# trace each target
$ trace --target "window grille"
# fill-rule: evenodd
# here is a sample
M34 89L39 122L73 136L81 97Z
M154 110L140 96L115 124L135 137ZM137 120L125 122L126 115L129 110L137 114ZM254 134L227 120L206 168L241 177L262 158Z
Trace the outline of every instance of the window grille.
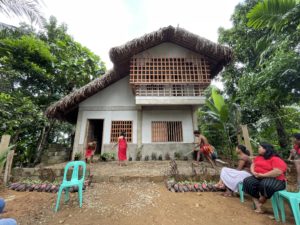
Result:
M182 122L180 121L152 121L152 142L182 142L183 140L182 126Z
M121 132L125 132L126 134L126 138L128 143L131 143L132 141L132 121L112 121L111 128L111 135L110 142L112 143L116 143L118 140L119 135L120 137Z

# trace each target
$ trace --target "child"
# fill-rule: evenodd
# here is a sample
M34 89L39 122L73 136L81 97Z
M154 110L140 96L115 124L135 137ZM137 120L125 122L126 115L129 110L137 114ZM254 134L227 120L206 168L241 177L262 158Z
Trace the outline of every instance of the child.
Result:
M294 139L294 144L293 148L290 152L290 154L288 160L291 161L293 157L294 159L294 163L296 168L297 176L297 183L299 191L300 191L300 133L298 133L294 135L295 141Z
M96 142L89 142L85 153L85 159L87 163L91 162L92 164L92 158L94 154L96 145Z

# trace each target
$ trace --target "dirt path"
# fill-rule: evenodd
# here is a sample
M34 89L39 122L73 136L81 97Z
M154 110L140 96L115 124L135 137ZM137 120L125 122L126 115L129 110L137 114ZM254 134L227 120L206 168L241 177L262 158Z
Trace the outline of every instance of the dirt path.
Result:
M237 197L226 198L215 192L189 193L173 193L168 191L163 184L149 183L145 182L141 183L132 183L103 183L95 184L84 193L84 202L82 210L79 207L75 193L71 195L71 201L65 205L61 202L61 207L58 213L54 213L53 210L56 199L56 194L32 192L18 192L7 190L0 195L7 199L7 212L2 216L15 218L20 225L44 224L55 225L59 224L70 225L96 225L100 224L111 225L150 225L154 224L165 225L206 225L211 224L216 225L221 224L242 225L273 225L277 223L269 217L273 216L270 204L266 205L267 214L256 214L251 208L251 203L250 199L246 199L246 203L242 204ZM293 218L289 215L287 219L289 225L294 223Z

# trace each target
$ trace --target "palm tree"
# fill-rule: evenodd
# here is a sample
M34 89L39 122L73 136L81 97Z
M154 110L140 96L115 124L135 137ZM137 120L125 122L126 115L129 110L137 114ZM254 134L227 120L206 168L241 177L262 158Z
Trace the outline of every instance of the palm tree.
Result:
M288 26L290 29L293 24L295 28L299 27L300 17L300 0L265 0L258 3L251 9L247 15L248 20L248 26L252 27L256 29L264 28L268 28L273 30L279 33L283 27Z
M40 3L42 3L42 0L0 0L0 13L2 13L10 17L15 16L20 17L25 16L30 19L30 21L34 23L34 22L40 25L42 25L45 19L44 18L41 13L40 8Z

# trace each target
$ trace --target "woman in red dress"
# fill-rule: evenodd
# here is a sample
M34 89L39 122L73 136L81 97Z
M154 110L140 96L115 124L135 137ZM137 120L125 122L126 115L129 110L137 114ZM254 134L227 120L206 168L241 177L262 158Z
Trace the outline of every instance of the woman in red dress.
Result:
M118 156L119 164L120 166L124 165L124 166L126 165L125 162L127 159L127 154L126 156L127 148L127 143L126 136L125 132L121 132L120 136L118 138Z

